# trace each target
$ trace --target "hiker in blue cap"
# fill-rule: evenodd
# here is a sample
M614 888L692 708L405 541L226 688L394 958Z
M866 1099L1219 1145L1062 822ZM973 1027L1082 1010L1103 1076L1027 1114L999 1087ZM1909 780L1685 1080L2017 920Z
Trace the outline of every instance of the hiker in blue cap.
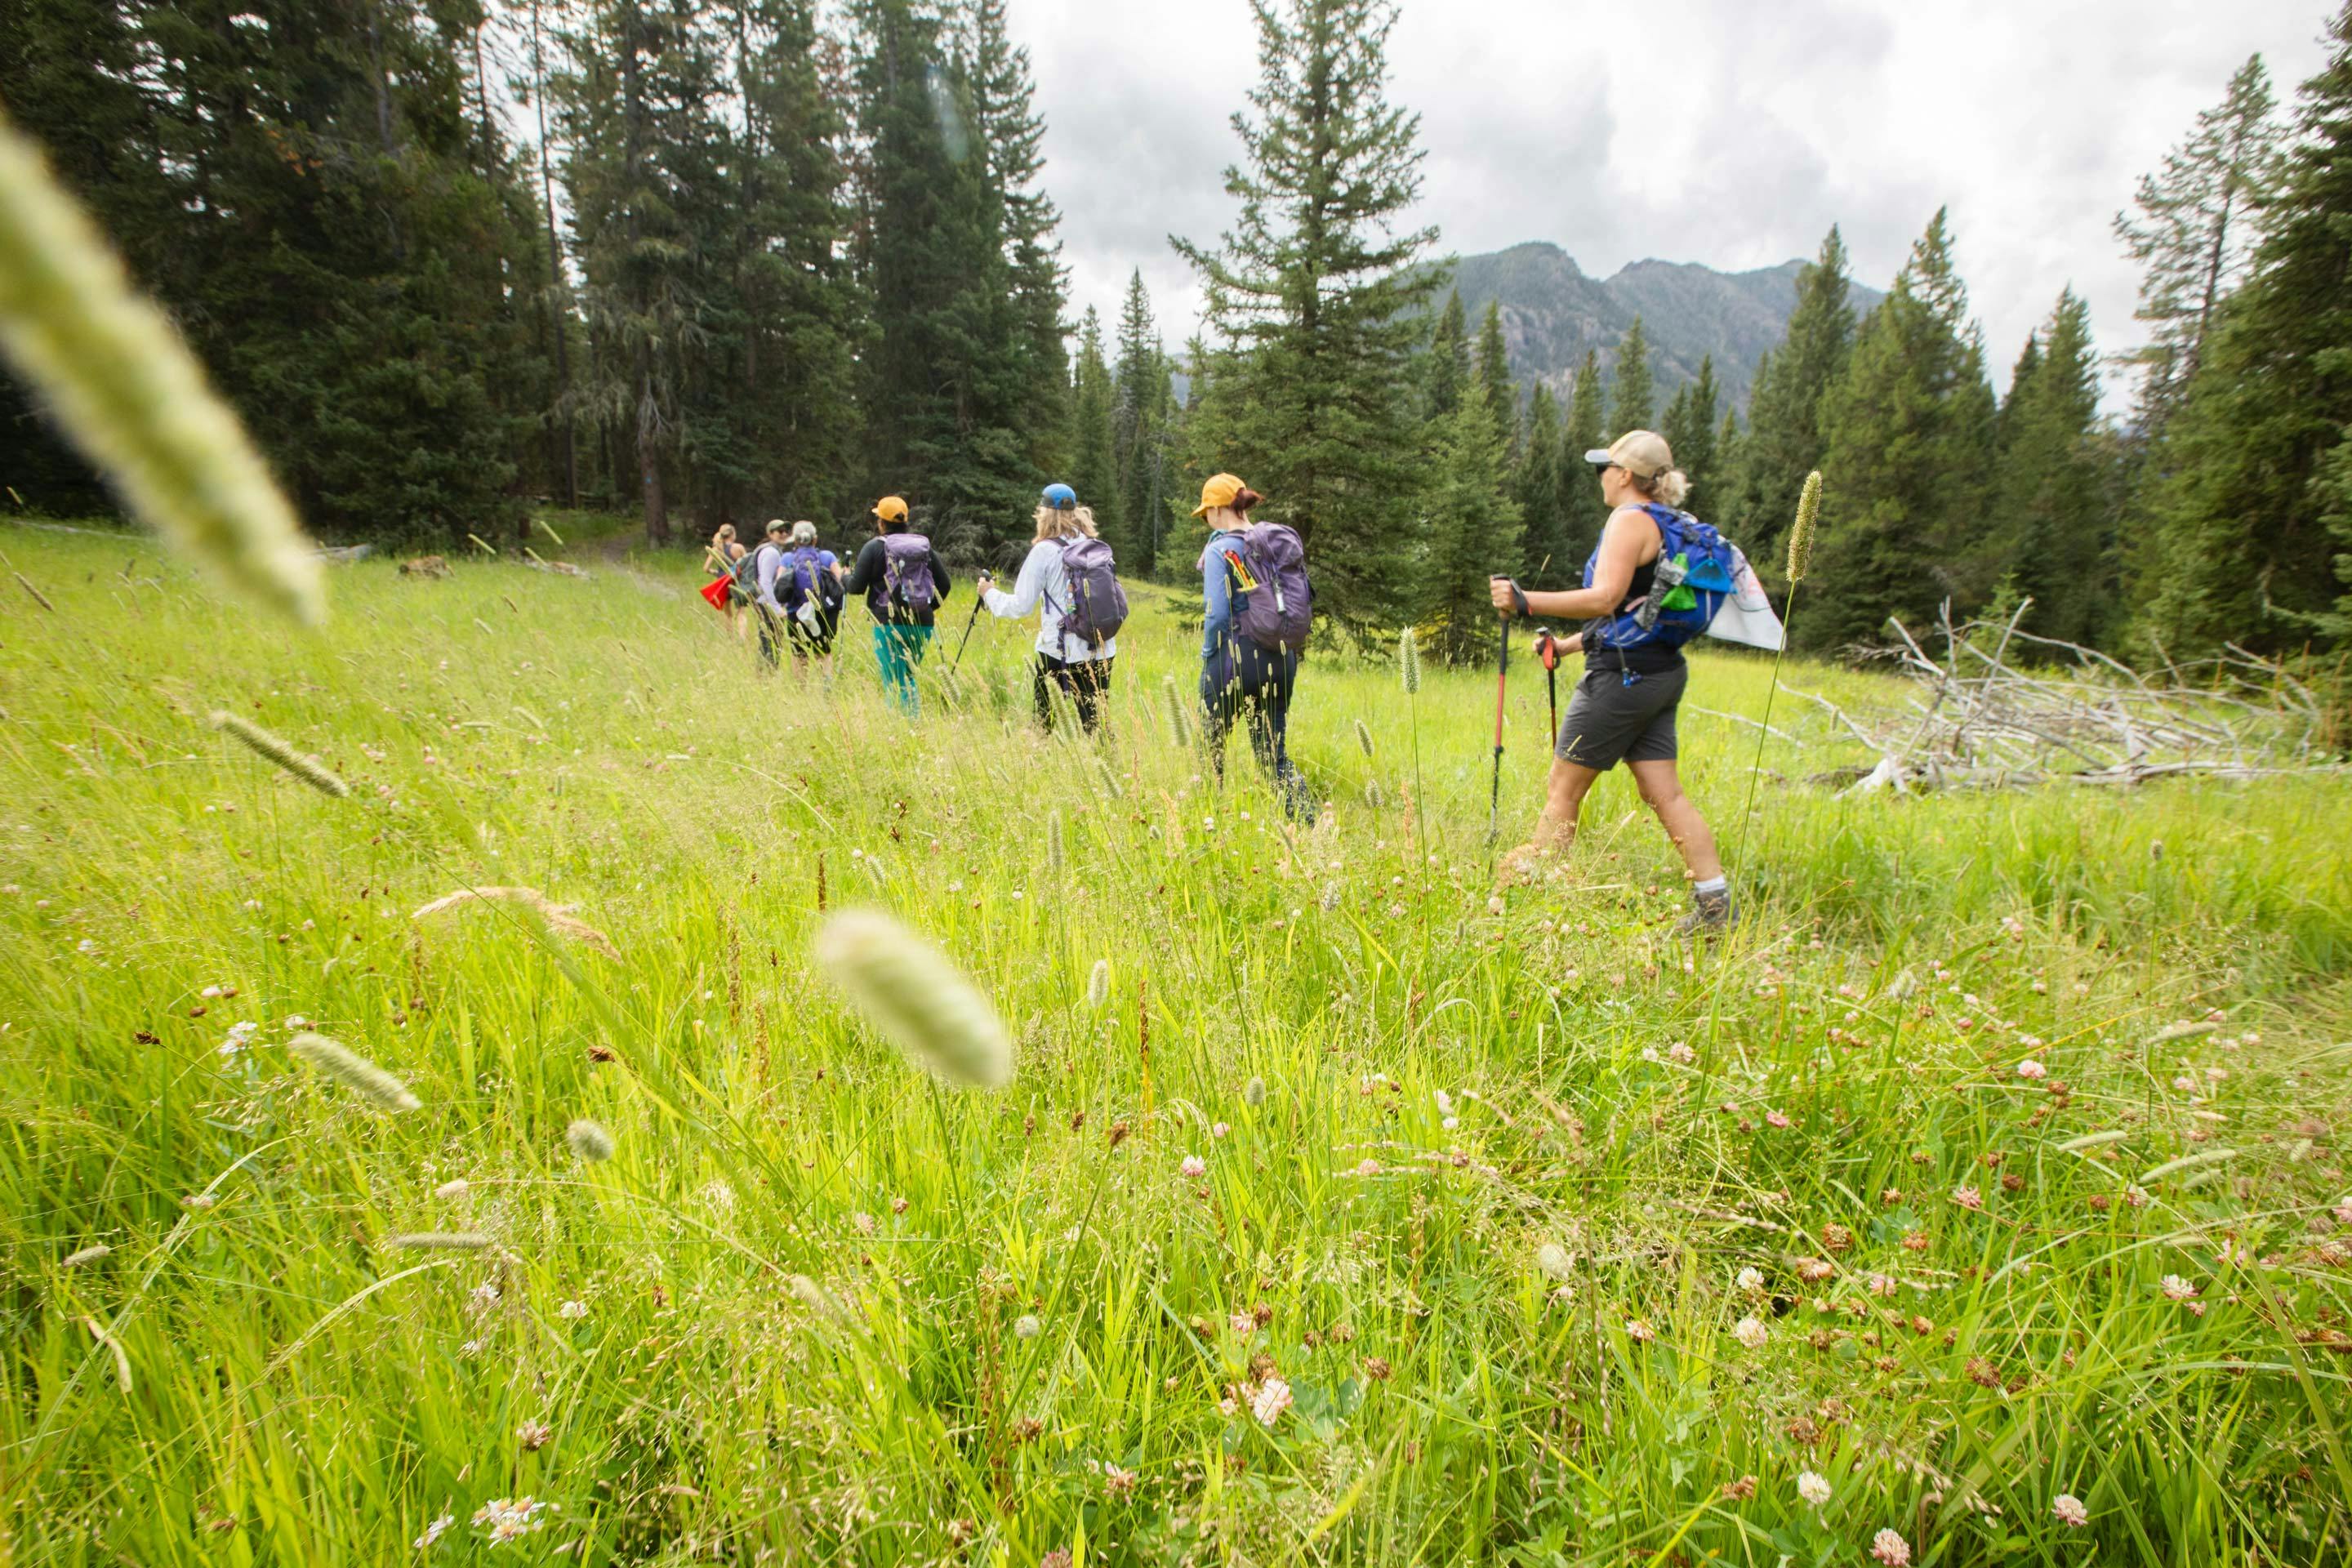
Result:
M977 579L984 605L998 618L1020 618L1035 610L1039 617L1032 691L1040 724L1051 731L1056 689L1070 700L1086 732L1097 730L1117 651L1116 634L1128 615L1127 598L1116 577L1111 548L1100 539L1094 517L1066 483L1046 485L1034 516L1035 538L1010 593L995 587L986 573Z

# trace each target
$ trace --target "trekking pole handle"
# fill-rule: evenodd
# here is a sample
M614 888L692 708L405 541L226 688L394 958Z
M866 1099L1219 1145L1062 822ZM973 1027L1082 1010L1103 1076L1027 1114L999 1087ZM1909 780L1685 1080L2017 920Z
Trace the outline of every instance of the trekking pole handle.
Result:
M1491 580L1505 583L1509 586L1515 607L1513 612L1502 612L1507 624L1514 616L1524 618L1529 616L1530 610L1526 593L1516 580L1500 574L1494 574Z

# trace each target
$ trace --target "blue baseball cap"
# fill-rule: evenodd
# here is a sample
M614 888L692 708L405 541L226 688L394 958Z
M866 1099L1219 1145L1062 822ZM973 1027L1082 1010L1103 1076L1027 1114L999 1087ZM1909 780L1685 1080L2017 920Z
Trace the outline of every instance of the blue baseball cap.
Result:
M1077 500L1075 490L1068 485L1056 482L1045 487L1041 495L1045 505L1055 510L1070 510L1076 507Z

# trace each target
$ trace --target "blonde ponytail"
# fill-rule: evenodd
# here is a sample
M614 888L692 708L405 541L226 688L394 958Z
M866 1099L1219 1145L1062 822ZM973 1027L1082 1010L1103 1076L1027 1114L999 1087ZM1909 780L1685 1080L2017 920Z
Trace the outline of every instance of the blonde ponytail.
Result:
M1687 477L1680 468L1669 468L1647 479L1628 473L1634 489L1646 498L1670 508L1679 510L1687 497L1690 486Z

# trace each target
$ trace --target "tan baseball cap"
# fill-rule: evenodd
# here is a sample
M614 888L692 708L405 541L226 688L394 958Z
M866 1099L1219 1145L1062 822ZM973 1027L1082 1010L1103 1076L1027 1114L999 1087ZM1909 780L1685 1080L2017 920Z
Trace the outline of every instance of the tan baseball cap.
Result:
M1672 453L1666 441L1655 432L1636 430L1624 433L1606 449L1588 450L1584 455L1585 462L1597 468L1613 466L1622 468L1638 479L1649 480L1674 468Z
M886 521L903 521L908 518L908 505L902 498L893 495L883 497L872 510L872 515Z

